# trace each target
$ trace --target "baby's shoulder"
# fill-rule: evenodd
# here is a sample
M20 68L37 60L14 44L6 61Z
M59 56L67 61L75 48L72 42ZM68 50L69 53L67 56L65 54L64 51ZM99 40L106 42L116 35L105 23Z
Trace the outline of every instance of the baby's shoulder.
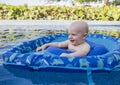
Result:
M87 45L89 45L89 43L87 42L83 42Z
M85 42L84 41L84 45L90 47L89 43Z
M85 42L81 44L76 47L80 49L82 48L83 50L84 48L87 49L88 48L89 50L90 46L87 42Z

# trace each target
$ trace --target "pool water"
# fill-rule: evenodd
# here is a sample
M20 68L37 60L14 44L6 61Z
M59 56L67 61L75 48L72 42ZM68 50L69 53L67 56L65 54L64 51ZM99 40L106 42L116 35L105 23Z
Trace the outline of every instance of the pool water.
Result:
M31 69L23 68L15 66L6 66L2 65L3 60L2 62L1 54L8 50L14 46L15 46L25 41L32 40L30 39L35 39L41 36L53 34L58 33L65 33L65 31L61 30L59 32L53 31L47 30L49 31L33 30L35 31L29 30L18 30L14 31L12 30L10 31L6 30L2 30L5 32L0 32L2 36L2 38L0 38L1 42L0 43L0 85L91 85L89 81L88 80L88 76L86 71L76 71L76 69L73 73L63 72L57 71L59 72L55 72L51 70L50 72L46 72L45 70L36 71ZM94 71L93 73L92 71L92 76L91 76L93 81L95 85L120 85L120 72L118 71L110 71L112 72L106 71Z
M37 85L35 84L42 85L49 85L47 84L54 85L66 85L66 84L70 85L74 85L74 84L78 85L82 84L80 85L87 85L86 82L87 84L86 74L84 73L85 74L73 73L66 73L50 72L43 72L30 70L17 68L3 67L5 68L0 69L5 71L2 73L4 76L3 80L2 80L0 85L2 84L2 85L6 84L4 85L8 84L11 85L9 84L14 85L29 85L27 84L32 85ZM18 84L19 83L21 84Z
M52 72L38 71L30 70L28 69L9 66L0 66L0 85L89 85L88 83L87 76L85 71L83 72L64 73L62 72ZM120 76L119 71L107 72L108 71L104 72L94 72L92 73L92 77L94 81L95 85L120 85Z

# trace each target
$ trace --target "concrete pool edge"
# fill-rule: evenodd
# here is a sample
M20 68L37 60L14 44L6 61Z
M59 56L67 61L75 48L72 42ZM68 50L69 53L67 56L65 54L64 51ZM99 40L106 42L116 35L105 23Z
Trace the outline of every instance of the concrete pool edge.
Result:
M68 25L72 22L76 20L0 20L0 25L44 25L42 24L47 25L55 24L58 25L64 25L62 24L67 25ZM85 21L90 25L119 25L120 27L120 21L94 21L82 20Z
M0 20L0 26L3 25L44 25L42 24L47 25L52 25L50 24L55 25L64 25L62 24L67 25L68 25L72 22L76 20ZM82 20L85 21L90 25L119 25L120 27L120 21L92 21Z
M33 26L38 29L50 29L54 30L55 28L55 31L57 27L57 30L65 29L69 27L70 23L71 23L76 20L0 20L0 27L3 29L8 29L9 28L16 29L16 27L19 27L21 29L26 29L24 28L31 29L30 27ZM104 28L100 30L104 30L107 29L105 30L110 30L111 29L110 26L111 26L117 27L115 28L119 30L120 28L120 21L94 21L82 20L87 22L89 26L93 26L89 28L92 29L96 29L95 25L96 26L103 26L107 28L104 29ZM105 26L109 26L109 27L107 27ZM30 26L28 27L25 26ZM98 28L100 31L99 27Z

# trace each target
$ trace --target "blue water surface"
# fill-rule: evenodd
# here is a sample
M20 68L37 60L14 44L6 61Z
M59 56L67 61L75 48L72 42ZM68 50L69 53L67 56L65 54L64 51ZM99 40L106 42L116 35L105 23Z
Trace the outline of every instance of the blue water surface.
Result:
M89 85L87 80L87 76L85 70L84 72L80 71L82 72L65 73L67 72L62 73L64 72L54 72L36 71L24 68L25 69L18 67L20 68L13 66L15 67L11 66L0 66L0 85ZM96 85L120 85L120 75L118 71L110 72L101 72L97 71L99 72L93 72L92 75L93 80L95 84Z
M0 85L89 85L87 74L87 72L85 71L74 70L72 73L64 72L60 72L60 69L56 70L58 71L50 70L48 71L50 72L46 72L45 69L42 69L38 71L38 70L36 71L32 69L25 68L14 66L6 66L2 65L2 63L0 65ZM93 81L95 85L120 85L120 75L119 71L94 71L93 73L92 71L92 76L91 76ZM0 48L1 53L2 53L10 49L13 46L8 46ZM2 61L2 59L0 55L0 60ZM98 43L103 43L102 41ZM96 40L91 40L94 41L96 42ZM111 47L113 46L114 47L112 44Z

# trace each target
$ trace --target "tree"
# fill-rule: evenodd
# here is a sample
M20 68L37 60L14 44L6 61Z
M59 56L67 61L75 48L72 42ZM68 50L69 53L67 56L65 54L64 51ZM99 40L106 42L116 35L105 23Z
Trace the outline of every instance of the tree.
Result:
M98 0L74 0L80 3L87 2L96 2Z
M110 6L110 4L109 0L106 0L105 4L108 6Z
M80 3L83 3L85 1L83 0L74 0Z

